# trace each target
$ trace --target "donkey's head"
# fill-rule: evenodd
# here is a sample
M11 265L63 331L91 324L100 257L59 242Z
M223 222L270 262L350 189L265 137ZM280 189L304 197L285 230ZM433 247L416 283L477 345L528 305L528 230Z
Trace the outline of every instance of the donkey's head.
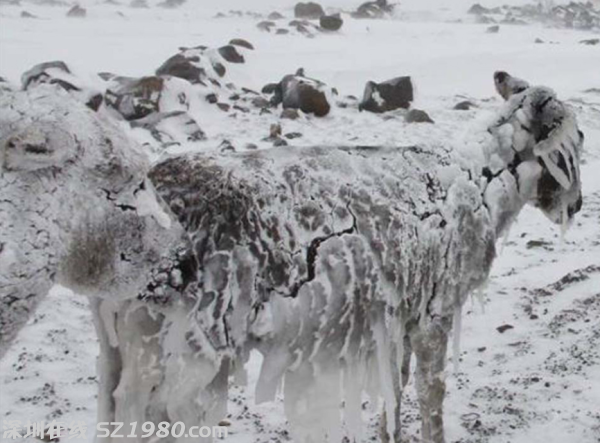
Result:
M86 295L121 298L133 297L148 284L149 274L181 245L182 231L171 219L146 177L147 165L145 158L114 124L72 99L68 94L53 86L42 86L26 92L0 91L0 356L9 341L37 303L54 283L60 283Z
M495 216L500 232L507 224L505 214L514 213L515 206L525 203L529 203L540 209L554 223L566 225L581 208L582 202L580 171L580 157L585 136L578 129L576 119L572 111L556 97L553 90L543 87L531 87L525 82L502 72L494 75L496 86L506 86L497 90L507 101L499 116L488 130L494 137L488 160L488 168L484 171L490 183L486 192L490 200L494 194L514 196L502 199L506 204L500 204Z

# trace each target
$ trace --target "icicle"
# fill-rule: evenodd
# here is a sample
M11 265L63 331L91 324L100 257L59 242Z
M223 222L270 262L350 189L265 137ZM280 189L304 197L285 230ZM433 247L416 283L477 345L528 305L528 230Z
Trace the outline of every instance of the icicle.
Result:
M453 330L453 361L454 371L456 375L459 370L460 348L460 344L462 324L462 304L457 303L455 307L454 313Z

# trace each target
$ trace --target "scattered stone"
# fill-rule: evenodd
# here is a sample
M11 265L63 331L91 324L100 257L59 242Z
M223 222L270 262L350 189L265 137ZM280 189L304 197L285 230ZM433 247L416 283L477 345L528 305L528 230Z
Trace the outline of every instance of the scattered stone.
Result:
M187 0L166 0L157 4L158 7L160 7L168 9L174 9L179 7L183 5Z
M509 330L514 329L514 326L513 326L509 324L505 324L505 325L500 326L496 328L498 332L502 334L503 333Z
M499 33L500 27L499 25L495 25L487 28L486 33L490 34L494 34Z
M553 243L543 240L531 240L527 242L526 247L528 249L540 248L544 248L551 247Z
M27 90L41 84L51 84L56 85L67 91L85 104L94 111L98 110L103 101L101 92L92 87L86 86L72 73L67 65L61 61L52 61L36 65L24 73L21 78L23 90Z
M32 14L27 11L22 11L20 15L21 18L36 18L38 17Z
M280 20L286 18L280 13L275 11L271 13L267 16L268 20Z
M267 85L262 91L270 91L273 96L271 99L271 105L276 106L282 103L284 109L299 109L308 114L312 113L316 116L322 117L328 114L330 110L330 106L323 90L325 85L317 80L312 79L305 77L303 69L299 69L295 75L286 75L278 85Z
M376 0L367 2L360 5L356 11L351 14L353 18L362 19L381 19L393 14L394 10L394 4L389 4L387 0Z
M258 148L259 147L255 144L253 143L249 143L245 145L245 149L248 150L257 150Z
M132 128L142 128L148 130L155 139L165 147L182 143L206 140L206 136L198 124L187 112L181 111L174 111L165 113L160 112L151 114L144 118L137 120L131 122Z
M272 124L270 127L270 132L269 139L275 139L280 137L282 133L282 128L280 124Z
M488 14L492 12L493 11L487 8L486 8L479 4L475 4L471 6L471 7L468 11L469 14L479 15Z
M545 43L544 40L540 39L541 38L536 38L534 42L534 43L538 44L542 44Z
M359 110L364 110L376 113L381 113L401 108L408 109L414 98L413 86L411 78L407 76L393 79L380 83L376 83L372 81L367 82L361 103L359 105Z
M288 29L280 28L276 30L276 35L285 35L289 34L290 31Z
M299 3L295 5L294 11L294 15L296 18L309 19L318 19L325 14L322 6L317 3L311 2L305 3Z
M340 14L327 15L320 16L320 27L328 31L336 31L340 30L343 24L343 20Z
M227 61L231 63L241 64L245 62L244 57L237 50L235 46L231 45L227 45L218 49L219 54Z
M230 40L229 44L235 46L237 46L245 48L250 50L254 50L255 49L253 45L249 42L246 40L238 38L237 38Z
M222 419L218 424L218 426L225 427L230 427L232 425L231 421L227 419Z
M260 30L268 32L271 32L271 29L276 27L277 26L275 22L271 21L262 21L258 23L257 26Z
M87 9L83 8L76 4L67 12L67 17L78 18L85 18L87 14Z
M273 141L273 146L275 147L288 146L288 144L286 140L282 138L278 138Z
M285 138L290 139L290 140L300 138L304 136L300 133L296 132L292 132L290 133L285 134Z
M581 44L590 45L596 45L600 44L600 38L593 38L595 39L591 39L581 40L580 42Z
M299 118L299 114L297 110L295 109L284 109L281 114L280 118L283 119L295 120Z
M455 105L453 109L456 110L467 111L476 106L475 104L469 101L462 101Z
M258 108L265 108L269 107L270 104L268 100L263 97L255 97L251 102L253 106L257 107Z
M405 115L405 121L408 123L435 123L425 111L417 109L412 109Z
M212 64L212 66L214 70L220 77L224 77L226 72L226 69L223 64L213 61Z
M136 8L140 9L145 8L143 9L149 8L149 6L147 2L147 0L132 0L130 4L131 9L132 8Z
M214 93L208 93L205 98L207 102L211 104L215 104L218 102L218 98L216 94Z
M220 153L221 152L223 153L228 152L235 152L236 150L232 143L228 140L223 140L219 146Z
M175 55L166 60L156 71L156 76L161 76L168 75L184 79L194 84L203 82L206 77L206 71L201 67L197 66L198 62L200 62L200 58L198 55L188 56L185 55L185 50L183 52Z
M118 111L127 121L142 119L154 113L158 113L161 110L159 104L161 95L163 91L165 82L163 78L154 76L138 78L117 77L112 80L112 84L107 90L105 94L105 100L107 105Z
M217 103L217 105L219 108L221 110L225 112L229 112L229 111L231 107L230 105L225 103L220 103L221 102Z

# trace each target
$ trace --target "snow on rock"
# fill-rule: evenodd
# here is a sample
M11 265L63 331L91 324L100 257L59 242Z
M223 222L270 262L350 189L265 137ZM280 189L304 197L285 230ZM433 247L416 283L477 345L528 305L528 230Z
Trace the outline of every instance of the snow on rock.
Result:
M406 110L414 99L414 94L412 81L410 77L399 77L384 82L378 83L371 81L367 82L359 108L360 110L364 110L376 113L381 113L402 108Z

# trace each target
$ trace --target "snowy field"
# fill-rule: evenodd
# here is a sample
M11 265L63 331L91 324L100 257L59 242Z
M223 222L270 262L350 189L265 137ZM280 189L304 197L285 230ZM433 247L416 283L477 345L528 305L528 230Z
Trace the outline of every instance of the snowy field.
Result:
M418 90L413 107L426 110L436 124L407 125L399 112L380 115L334 107L328 117L280 121L278 114L226 114L202 107L194 114L208 140L172 147L170 152L219 149L225 139L239 151L252 144L260 148L271 146L265 141L271 125L280 122L284 133L301 133L290 145L409 145L427 138L450 144L460 143L474 123L500 107L502 101L494 91L492 77L495 70L505 70L538 85L547 85L574 108L586 140L582 173L584 205L573 226L564 236L537 211L528 207L511 229L483 295L464 306L458 371L454 372L449 360L447 372L448 394L444 407L448 443L600 443L600 45L582 45L579 41L599 37L593 33L534 25L528 26L501 25L498 34L485 33L488 25L476 24L466 13L472 1L405 0L392 20L355 20L347 17L341 32L307 38L301 35L276 35L257 30L258 19L249 16L214 19L215 13L236 9L266 14L277 10L291 20L294 3L288 0L190 0L179 9L137 9L91 0L78 2L89 10L85 19L65 18L69 6L47 6L24 0L18 5L0 1L0 76L17 85L23 72L42 61L63 60L82 78L102 88L97 72L108 72L135 77L151 74L182 46L221 46L233 38L243 38L253 43L255 50L244 52L246 63L229 68L228 78L237 85L257 90L300 68L341 93L361 97L366 80L381 81L410 74ZM95 364L98 347L86 299L56 286L0 362L0 420L86 422L90 442L95 424L97 382ZM289 442L282 401L256 407L252 388L261 361L255 356L250 361L248 387L231 386L230 407L230 443ZM412 381L405 393L402 411L406 442L418 441L420 425L416 397ZM364 441L378 441L376 408L366 403L363 414L369 429ZM361 3L350 0L325 0L323 7L346 12ZM467 99L477 106L469 111L453 111L454 105ZM146 135L132 130L132 135L144 143ZM24 9L38 18L21 18ZM499 4L486 0L480 4L491 7ZM154 160L161 154L152 150Z

